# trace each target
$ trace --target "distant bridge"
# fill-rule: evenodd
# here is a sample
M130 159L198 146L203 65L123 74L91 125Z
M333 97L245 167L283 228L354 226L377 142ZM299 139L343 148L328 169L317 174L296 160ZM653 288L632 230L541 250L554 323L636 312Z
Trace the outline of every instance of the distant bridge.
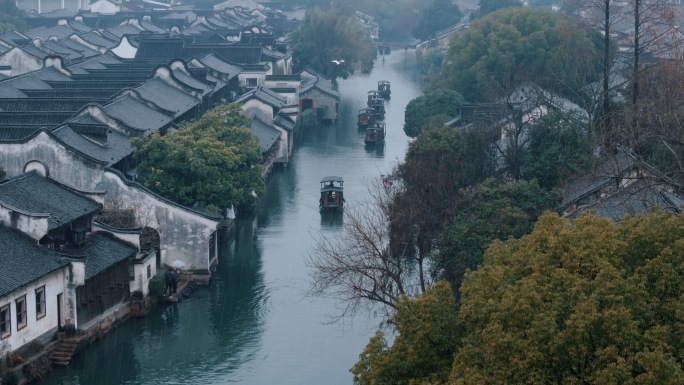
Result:
M398 50L403 49L407 50L408 49L415 49L417 44L411 44L394 42L378 41L374 41L373 44L376 48L380 54L389 54L392 49Z

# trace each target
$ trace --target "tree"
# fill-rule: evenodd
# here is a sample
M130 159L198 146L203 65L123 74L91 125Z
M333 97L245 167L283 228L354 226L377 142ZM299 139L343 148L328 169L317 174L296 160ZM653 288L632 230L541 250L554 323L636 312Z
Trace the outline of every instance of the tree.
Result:
M460 106L465 103L465 100L458 92L445 89L437 89L420 96L410 101L407 105L405 109L404 131L407 136L414 138L426 129L429 118L433 116L440 115L445 117L443 122L460 114Z
M426 131L410 144L404 161L398 168L397 176L400 180L403 188L396 196L390 207L390 226L392 251L410 244L421 269L436 251L437 240L442 228L455 214L464 189L490 177L494 171L494 161L491 145L491 133L485 129L471 129L459 130L443 126ZM422 292L426 287L426 281L420 281ZM423 278L427 275L421 270L418 277Z
M432 266L438 275L448 280L457 291L467 270L474 270L482 264L485 250L495 239L502 240L517 238L529 233L537 219L544 211L554 209L560 201L558 192L551 192L542 188L536 181L519 181L503 183L492 178L465 191L460 201L458 210L454 218L445 225L439 241L439 251L433 259Z
M369 37L352 15L339 9L335 9L327 12L319 8L308 9L304 19L295 31L291 35L292 48L295 72L310 67L327 77L334 79L338 77L347 78L349 74L354 72L355 66L359 66L364 70L371 68L375 55L375 50Z
M455 90L472 102L486 102L506 100L516 87L529 83L533 83L545 89L555 91L559 89L558 79L572 78L570 75L558 73L558 57L565 57L569 47L595 47L593 40L585 29L568 27L574 22L566 17L549 11L524 8L507 8L493 13L472 23L468 29L452 42L443 67L445 78L434 82L430 87L441 87ZM591 62L592 58L582 54L573 57L573 63L577 66L583 66L585 61ZM565 67L575 72L575 67Z
M135 156L139 161L138 169L144 180L144 185L163 196L186 206L197 204L218 212L233 205L245 209L253 207L256 202L254 195L261 195L266 187L262 176L263 160L259 149L258 140L249 129L250 119L243 114L238 105L232 104L218 107L206 113L198 120L187 124L177 131L172 131L163 136L158 131L146 138L132 138L135 149Z
M570 222L550 213L542 217L531 234L520 239L494 243L486 253L484 266L466 277L461 289L460 317L466 330L466 335L453 363L449 384L487 383L508 383L678 384L684 381L681 329L684 324L681 317L683 307L679 299L684 293L683 256L684 218L657 212L651 215L625 219L620 225L592 215Z
M459 22L462 17L461 11L457 5L453 4L451 0L434 0L432 4L428 9L424 10L421 18L416 26L412 31L412 35L419 40L425 40L433 36L439 30L446 28Z
M391 320L399 299L405 296L412 297L423 291L418 282L425 281L417 274L416 261L406 252L408 247L395 251L390 248L390 206L396 198L399 188L396 184L382 182L376 180L369 184L370 199L362 202L357 206L346 205L344 215L345 225L343 231L333 238L320 234L315 239L315 246L306 263L311 269L312 282L309 294L317 296L328 296L340 301L341 309L338 318L351 315L362 309L380 311L387 321Z
M390 348L381 330L374 336L361 354L357 363L351 370L354 376L354 384L361 385L392 384L398 385L443 383L447 380L452 362L462 336L456 303L449 285L444 282L438 282L424 294L414 299L403 298L399 300L395 317L394 317L397 335Z
M23 32L26 28L26 23L24 19L27 17L26 13L16 7L16 2L12 0L0 0L0 33L6 33L14 31Z
M680 384L684 379L684 341L680 336L684 326L684 305L680 302L684 291L684 217L659 212L643 216L625 218L619 225L593 215L587 215L571 222L551 213L543 214L531 233L521 238L495 242L487 249L483 266L467 275L461 288L461 300L458 308L452 307L446 286L436 285L424 295L397 307L397 334L391 347L379 334L372 338L352 371L356 384L532 384L626 384L633 385ZM450 372L448 380L443 379L444 372Z
M529 140L521 172L523 179L529 180L536 179L542 188L549 189L557 188L565 181L587 169L591 165L592 153L594 146L584 124L567 118L557 113L550 113L541 118L529 127L528 134Z

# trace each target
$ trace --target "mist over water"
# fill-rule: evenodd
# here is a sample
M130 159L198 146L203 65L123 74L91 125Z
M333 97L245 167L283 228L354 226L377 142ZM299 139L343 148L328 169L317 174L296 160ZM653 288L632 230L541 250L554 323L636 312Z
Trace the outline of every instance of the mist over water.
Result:
M378 59L371 74L358 74L340 81L340 118L336 124L322 126L308 132L299 140L289 166L272 174L255 218L239 221L233 238L221 241L218 269L210 287L200 287L188 300L178 304L154 309L146 318L129 320L83 352L76 355L68 368L56 370L45 379L44 384L103 385L126 384L218 384L293 385L352 384L352 377L349 371L380 321L371 314L330 324L331 316L339 313L334 299L306 297L310 282L305 260L314 243L314 236L320 232L331 235L342 230L345 217L323 217L318 209L319 181L326 174L344 177L346 205L351 205L365 198L367 182L386 172L405 156L408 140L403 131L404 108L410 100L420 95L421 81L416 68L414 51L400 49ZM392 87L392 98L386 104L387 137L384 148L365 149L362 132L356 128L356 116L359 109L366 106L366 91L376 88L378 80L390 80Z

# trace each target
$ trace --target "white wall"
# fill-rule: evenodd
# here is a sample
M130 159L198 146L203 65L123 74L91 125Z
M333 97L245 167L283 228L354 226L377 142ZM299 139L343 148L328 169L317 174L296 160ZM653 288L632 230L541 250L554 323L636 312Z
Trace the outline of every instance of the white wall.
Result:
M18 290L16 290L0 298L0 308L10 303L11 323L11 335L7 338L2 340L1 346L9 347L9 351L15 350L48 332L55 331L58 326L57 309L57 295L64 292L64 283L68 268L66 267L46 276ZM17 331L17 322L15 300L25 295L26 296L27 316L27 326ZM36 301L35 290L42 286L45 286L46 313L44 317L37 319L36 314ZM0 357L4 354L4 349L0 349ZM67 313L62 305L62 315Z

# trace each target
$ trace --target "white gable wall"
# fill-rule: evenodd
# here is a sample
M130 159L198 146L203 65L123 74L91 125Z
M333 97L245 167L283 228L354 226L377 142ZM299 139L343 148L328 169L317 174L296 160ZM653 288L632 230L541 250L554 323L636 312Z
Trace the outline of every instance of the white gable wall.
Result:
M149 208L153 215L146 216L154 223L145 223L141 225L152 227L158 230L161 241L161 255L162 263L169 264L182 264L182 269L191 270L210 270L212 261L210 259L210 243L211 237L218 227L217 221L198 215L173 204L150 193L137 185L127 185L114 173L107 171L103 175L101 183L98 187L107 191L107 196L111 198L118 197L128 202L137 202L143 207Z
M85 191L93 191L100 179L103 171L103 165L88 160L79 156L52 138L46 132L42 132L35 137L25 143L0 143L0 163L7 173L7 177L17 176L25 172L26 165L34 161L40 162L46 166L50 176L61 182Z
M256 118L255 117L264 122L272 122L274 118L273 113L273 107L257 99L253 98L243 103L241 107L245 114L252 118Z
M43 68L43 60L27 53L19 48L15 47L0 55L0 65L11 67L10 76L16 76L37 70Z

